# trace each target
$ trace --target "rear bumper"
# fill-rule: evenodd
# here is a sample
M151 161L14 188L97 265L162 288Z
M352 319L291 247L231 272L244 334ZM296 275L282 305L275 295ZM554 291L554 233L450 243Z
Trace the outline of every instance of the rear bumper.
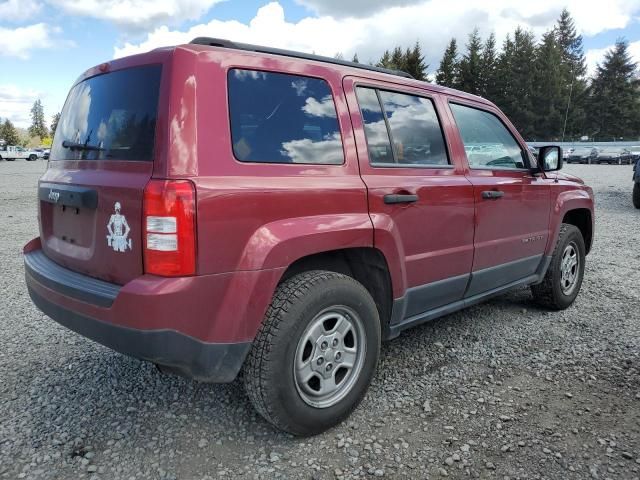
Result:
M171 330L139 330L116 325L90 318L64 308L46 299L29 286L28 290L32 300L39 309L55 321L75 332L123 354L149 361L182 375L205 382L224 383L234 381L251 346L251 342L222 344L207 343Z
M36 306L55 321L76 332L121 353L153 362L177 373L202 381L220 383L233 381L242 366L281 274L280 269L173 278L143 275L122 286L111 284L67 269L46 257L37 238L24 248L25 277L29 293Z

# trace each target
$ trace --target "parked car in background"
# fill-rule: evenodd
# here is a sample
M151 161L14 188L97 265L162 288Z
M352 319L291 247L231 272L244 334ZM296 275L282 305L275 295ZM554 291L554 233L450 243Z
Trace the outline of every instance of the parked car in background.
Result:
M603 164L603 163L610 164L615 164L622 165L622 151L620 148L612 147L602 147L597 150L597 155L595 159L592 163Z
M571 147L569 148L563 149L563 159L566 163L572 153L574 152L575 148Z
M597 148L591 147L576 147L568 156L566 160L567 163L591 164L597 156L598 152Z
M337 59L200 37L189 44L109 61L82 74L73 86L62 111L47 168L38 185L40 235L23 247L27 289L35 304L55 321L112 349L159 364L163 370L210 382L232 382L241 371L248 397L259 413L276 427L296 435L318 434L347 418L363 398L376 371L382 340L395 338L406 329L478 303L515 287L530 286L537 303L558 311L572 305L580 291L594 228L593 191L580 178L560 172L563 162L560 146L541 146L535 163L517 130L494 104L480 97L418 81L403 73ZM100 131L103 141L89 141L92 132Z
M629 165L635 163L633 160L633 156L630 150L626 148L622 148L620 152L620 156L621 164Z
M633 204L636 209L640 209L640 157L635 163L633 169L633 181L634 183L632 193L632 198Z
M46 160L48 160L50 155L50 149L46 148L48 149L44 149L43 159Z
M36 153L37 157L37 158L41 159L44 158L44 149L42 148L36 148L32 150Z
M38 154L35 150L27 149L22 147L16 146L7 146L4 150L0 150L0 160L13 161L17 159L24 159L28 161L34 161L38 159Z
M628 148L629 152L630 156L631 154L631 164L634 165L640 160L640 146L632 146Z

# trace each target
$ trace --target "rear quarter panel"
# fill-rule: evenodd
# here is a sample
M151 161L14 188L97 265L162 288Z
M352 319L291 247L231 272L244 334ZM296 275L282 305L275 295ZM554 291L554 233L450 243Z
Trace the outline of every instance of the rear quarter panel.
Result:
M175 137L187 137L187 144L197 139L195 152L184 152L179 148L170 149L171 164L180 164L180 171L170 169L171 175L193 176L197 192L198 250L198 273L203 274L245 270L255 270L285 267L304 256L338 248L373 246L373 233L367 207L365 186L359 175L356 152L350 118L341 86L341 75L335 69L290 59L255 55L219 49L209 49L199 52L183 52L185 65L197 73L191 80L187 74L175 81L176 97L172 102L171 124L176 126ZM334 97L343 143L345 162L341 165L278 164L239 162L234 156L231 141L227 92L227 72L233 67L288 73L321 78L327 81ZM195 112L197 129L190 124L191 120L176 118L184 107Z

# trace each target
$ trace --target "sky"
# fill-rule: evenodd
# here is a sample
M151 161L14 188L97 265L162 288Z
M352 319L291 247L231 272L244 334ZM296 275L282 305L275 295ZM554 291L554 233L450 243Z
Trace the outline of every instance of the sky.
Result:
M21 128L30 125L30 109L35 99L41 98L47 119L62 109L68 90L79 75L87 69L110 59L147 51L157 47L186 43L198 36L209 36L333 56L338 52L349 60L356 52L361 62L377 61L385 50L398 45L408 47L420 40L431 74L435 71L448 41L454 36L463 47L470 31L476 26L483 37L495 32L499 44L519 25L534 32L538 38L553 25L564 7L569 9L581 34L588 64L591 72L618 38L627 38L634 60L640 63L640 0L535 0L362 0L5 0L0 0L0 119L8 118Z

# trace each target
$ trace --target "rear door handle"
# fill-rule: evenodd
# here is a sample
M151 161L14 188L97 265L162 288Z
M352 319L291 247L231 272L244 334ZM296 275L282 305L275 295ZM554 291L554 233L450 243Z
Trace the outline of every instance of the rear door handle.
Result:
M412 203L418 201L418 196L413 194L388 194L384 196L384 204Z
M498 199L503 197L505 192L493 190L491 191L483 191L482 194L482 198L485 199Z

